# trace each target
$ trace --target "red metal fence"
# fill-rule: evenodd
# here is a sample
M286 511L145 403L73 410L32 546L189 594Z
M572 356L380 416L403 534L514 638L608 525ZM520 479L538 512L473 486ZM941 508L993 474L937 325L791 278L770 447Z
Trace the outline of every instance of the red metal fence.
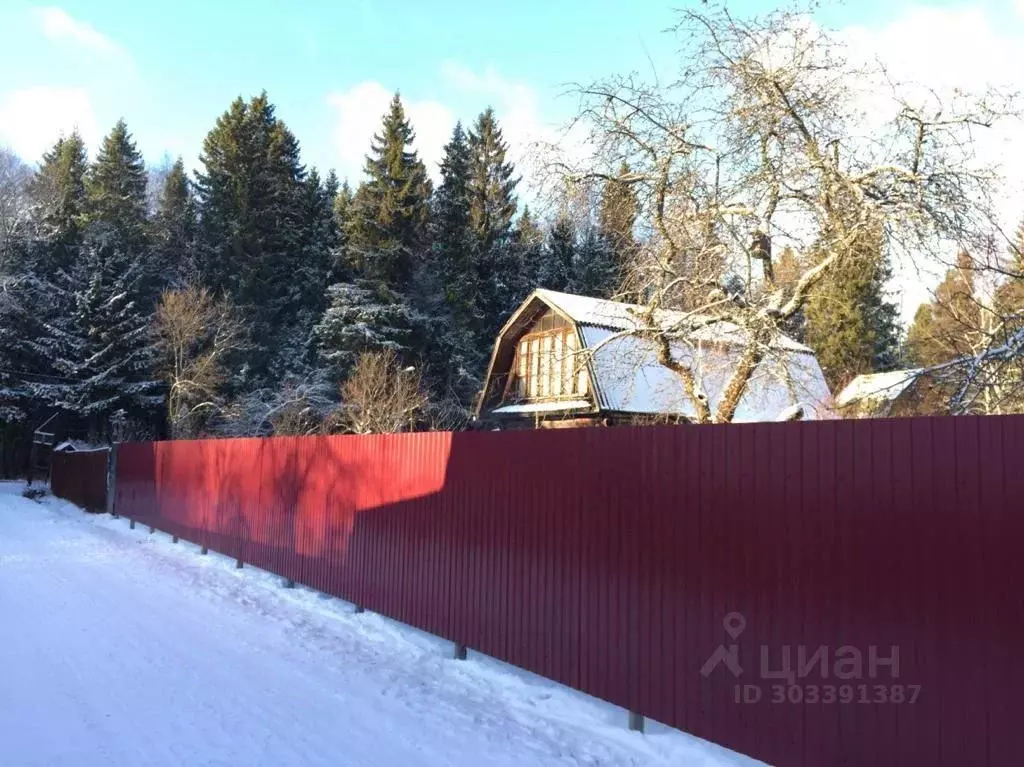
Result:
M116 511L657 719L783 767L851 765L1003 766L1024 764L1024 728L1018 722L1024 683L1024 418L1006 417L569 430L124 444L118 456Z
M103 512L107 507L108 473L108 459L111 451L103 449L80 452L54 452L51 458L51 490L54 495L70 501L83 508L93 512Z

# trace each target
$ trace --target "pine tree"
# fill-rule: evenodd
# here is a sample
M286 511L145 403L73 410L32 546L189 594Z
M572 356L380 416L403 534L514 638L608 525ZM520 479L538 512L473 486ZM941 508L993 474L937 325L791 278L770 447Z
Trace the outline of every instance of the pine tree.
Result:
M478 311L483 321L477 343L488 345L492 343L494 335L520 300L521 269L512 240L512 223L517 207L515 192L518 181L514 176L514 167L506 158L508 149L493 110L489 107L478 118L468 137L469 155L469 182L468 187L470 224L476 240L476 269L480 287Z
M539 275L539 287L557 291L566 291L572 278L576 249L576 233L572 220L564 215L559 217L549 232Z
M948 271L944 279L936 288L933 300L919 307L908 333L906 343L908 356L918 366L929 366L949 361L961 356L975 353L982 319L981 306L975 295L973 259L966 251L958 255L957 266Z
M306 227L308 211L304 169L300 162L298 141L278 117L265 92L246 103L239 97L221 117L205 139L200 159L204 170L197 175L196 189L200 224L199 263L203 284L217 295L224 294L247 313L254 337L245 374L255 381L267 378L273 365L274 350L282 347L282 334L290 334L300 310L302 289L295 285L296 275L305 274L303 259L308 253Z
M884 253L881 230L877 230L850 246L857 250L840 262L809 296L805 310L804 341L813 348L830 387L836 390L858 374L891 370L898 360L898 311L886 294L886 286L891 277L891 268Z
M165 179L158 197L157 206L152 227L153 251L152 262L162 278L160 287L172 286L181 287L190 282L198 282L199 276L195 250L196 246L197 226L196 208L190 182L180 157L172 166Z
M357 270L365 276L380 280L392 289L401 291L407 288L425 247L429 197L431 190L425 167L411 147L415 134L405 114L400 98L396 93L383 120L381 132L374 137L365 168L367 179L358 189L351 204L351 215L348 233L350 250Z

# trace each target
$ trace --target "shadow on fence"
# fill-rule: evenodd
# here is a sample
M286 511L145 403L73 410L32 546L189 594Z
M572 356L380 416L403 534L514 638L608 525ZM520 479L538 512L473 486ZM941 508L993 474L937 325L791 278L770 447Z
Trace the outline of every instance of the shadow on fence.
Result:
M117 455L116 512L571 686L636 712L783 767L927 764L936 767L993 767L1024 763L1024 733L1015 716L1024 682L1024 558L1018 554L1024 531L1024 418L1005 417L534 431L229 440L121 445Z
M104 449L78 452L54 452L51 458L51 490L54 495L67 500L91 512L107 511L108 489L108 462L111 451Z

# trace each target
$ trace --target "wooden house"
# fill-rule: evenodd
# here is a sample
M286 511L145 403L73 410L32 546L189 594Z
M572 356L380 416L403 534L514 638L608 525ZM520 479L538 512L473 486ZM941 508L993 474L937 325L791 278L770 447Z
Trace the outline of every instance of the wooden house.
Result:
M657 342L643 331L650 323L646 307L538 289L514 312L497 337L476 412L477 421L490 428L549 427L693 421L696 410L678 375L660 363ZM833 418L830 393L812 350L788 338L780 336L752 376L737 409L735 421L758 421ZM746 342L742 329L724 321L709 324L686 339L672 340L672 360L687 365L693 373L701 396L706 396L713 413ZM680 312L658 311L653 321L666 327L687 318Z

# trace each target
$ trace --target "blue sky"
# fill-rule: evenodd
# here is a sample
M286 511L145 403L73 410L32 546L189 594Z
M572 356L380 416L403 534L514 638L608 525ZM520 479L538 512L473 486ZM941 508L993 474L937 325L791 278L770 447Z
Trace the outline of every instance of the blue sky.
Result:
M149 162L180 153L193 165L204 134L234 97L266 90L302 143L306 162L355 175L368 133L379 118L387 92L400 88L418 125L424 156L431 161L455 117L469 120L490 102L506 120L513 143L563 121L574 103L560 96L566 83L637 69L669 76L674 66L672 37L662 32L673 22L672 0L526 0L501 6L477 1L315 2L311 0L147 3L136 0L66 0L55 6L0 0L0 29L6 29L0 59L0 140L33 161L60 131L77 124L92 144L121 116L126 118ZM911 3L869 1L828 9L825 19L836 24L883 25L915 5ZM769 5L747 0L736 9L766 9Z
M302 144L304 161L358 182L365 152L393 91L400 88L418 135L417 146L432 172L456 118L471 121L487 104L495 107L518 162L533 139L553 138L576 104L563 96L567 84L635 70L669 79L676 68L674 39L663 31L675 20L674 6L697 0L530 0L501 4L455 0L319 2L312 0L181 0L154 4L138 0L54 0L55 4L0 0L0 141L33 163L61 132L78 126L92 149L118 118L125 117L149 164L180 155L195 169L204 136L236 95L251 96L264 88ZM826 6L816 14L818 22L842 31L848 41L890 62L897 76L938 87L980 87L993 77L1024 90L1024 0L864 0ZM901 302L907 319L940 274L901 277ZM1024 142L1012 142L1003 158L1006 176L1024 180ZM742 0L729 4L733 12L768 11L774 3ZM1024 189L1007 197L1007 209L1015 218L1024 207Z
M671 77L675 64L673 37L663 31L674 21L673 0L528 0L502 5L461 0L321 2L311 0L226 2L186 0L170 3L147 3L136 0L58 0L59 5L0 0L0 140L33 162L60 132L77 125L93 146L119 117L125 117L149 163L180 154L194 167L205 134L234 97L266 91L301 142L306 163L357 177L366 145L392 90L401 89L419 135L420 153L433 165L455 118L470 120L488 103L495 106L515 151L567 119L575 102L562 96L568 83L634 70ZM818 16L831 26L859 25L898 41L901 22L914 33L909 49L917 50L935 35L927 27L936 25L949 35L977 20L960 54L967 63L994 44L1020 51L1024 0L978 4L900 0L865 0L826 7ZM731 6L738 12L771 8L759 0L744 0Z

